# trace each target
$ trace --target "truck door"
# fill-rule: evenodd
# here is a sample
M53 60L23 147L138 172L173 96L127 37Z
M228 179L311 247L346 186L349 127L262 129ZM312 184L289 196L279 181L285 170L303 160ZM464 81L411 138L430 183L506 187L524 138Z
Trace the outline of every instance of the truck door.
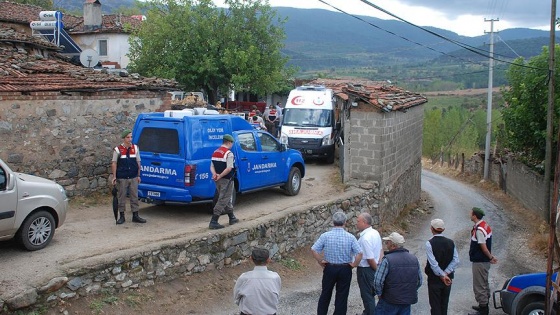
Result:
M281 172L284 170L284 165L282 147L280 143L274 137L267 133L263 132L258 132L258 137L261 148L261 154L262 162L260 170L261 174L265 175L269 180L270 184L280 183L284 181L285 172Z
M9 176L14 176L14 174L9 172L0 165L0 237L4 236L2 231L8 231L8 233L12 233L14 228L16 215L15 214L17 206L18 198L15 183L17 178L9 178Z
M165 200L169 200L166 194L171 193L164 188L166 187L173 189L184 189L185 185L184 180L185 169L184 154L180 139L184 139L183 129L178 125L173 123L158 121L141 121L136 129L141 133L136 137L142 159L141 182L139 189L139 197Z
M245 191L267 186L273 182L273 180L263 175L259 168L262 164L262 152L255 133L251 131L239 131L237 135L238 142L235 160L237 169L237 176L239 180L239 185L240 191Z

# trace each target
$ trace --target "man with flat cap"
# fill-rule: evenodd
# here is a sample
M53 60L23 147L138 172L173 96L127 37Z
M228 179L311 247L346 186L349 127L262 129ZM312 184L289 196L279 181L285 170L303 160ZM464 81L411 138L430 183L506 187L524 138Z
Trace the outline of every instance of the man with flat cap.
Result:
M418 259L406 249L403 247L405 240L403 236L397 232L393 232L388 236L383 238L387 250L374 276L374 285L375 291L379 298L375 311L376 314L411 315L411 305L417 303L418 299L418 290L422 284L422 273Z
M127 192L129 196L131 210L133 214L132 221L138 223L146 223L146 220L142 218L138 215L139 208L138 193L138 185L140 181L140 173L141 165L140 152L138 146L132 143L132 132L129 128L122 131L121 136L124 142L113 149L111 169L113 177L111 183L117 187L118 208L120 216L116 223L122 225L125 221L125 215Z
M220 229L225 227L217 222L219 218L224 213L228 215L230 225L240 222L235 216L233 212L233 206L232 199L234 191L233 174L234 176L234 155L231 149L235 140L232 135L226 134L223 137L222 145L213 152L211 159L211 170L212 178L215 182L216 188L218 192L218 199L213 210L213 215L209 224L209 229Z
M454 276L454 272L459 262L458 252L453 241L442 234L445 229L444 221L440 219L435 219L431 221L431 231L433 236L430 240L426 242L426 247L427 263L425 269L428 280L428 287L429 301L431 309L431 315L447 315L449 298L451 290L452 280Z
M473 285L473 291L478 305L471 307L477 312L468 315L489 315L489 310L488 306L490 295L489 280L488 276L489 274L490 264L496 264L499 260L491 253L492 247L492 228L482 219L485 214L481 208L473 207L470 213L472 222L475 222L471 231L469 257L472 263Z
M267 264L271 261L269 257L269 250L255 247L252 252L250 259L255 265L254 270L243 273L236 282L234 288L234 302L239 305L240 315L246 315L250 314L257 315L267 315L276 314L279 301L279 297L281 288L281 278L276 272L267 270Z

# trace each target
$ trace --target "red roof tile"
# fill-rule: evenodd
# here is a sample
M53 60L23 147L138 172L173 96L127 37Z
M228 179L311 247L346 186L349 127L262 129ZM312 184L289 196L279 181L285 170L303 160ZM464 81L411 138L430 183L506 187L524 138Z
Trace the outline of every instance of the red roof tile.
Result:
M333 90L336 95L346 100L350 98L363 102L381 110L388 111L392 111L403 110L426 103L428 101L426 97L418 93L411 92L395 86L387 82L383 82L358 79L318 79L307 83L314 85L323 85Z
M103 89L121 90L126 89L146 89L167 90L176 89L176 81L153 78L144 78L134 74L126 77L109 74L75 65L68 62L55 51L56 47L49 43L38 38L19 33L12 29L0 26L0 91L30 92L35 91L93 91Z

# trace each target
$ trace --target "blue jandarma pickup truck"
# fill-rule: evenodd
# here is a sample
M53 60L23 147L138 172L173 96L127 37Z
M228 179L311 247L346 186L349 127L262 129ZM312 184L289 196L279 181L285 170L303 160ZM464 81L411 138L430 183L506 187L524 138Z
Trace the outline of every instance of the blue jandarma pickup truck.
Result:
M139 199L145 202L158 204L173 203L203 203L212 202L215 192L215 186L210 171L211 155L222 143L223 134L231 134L235 140L232 150L235 156L235 165L236 171L234 179L235 186L234 201L236 193L245 193L275 187L281 187L287 195L296 195L300 192L302 178L305 174L305 165L301 153L295 150L289 149L270 134L264 131L255 130L247 121L240 117L232 115L206 115L204 109L198 110L167 111L163 113L153 113L139 114L133 130L133 143L138 144L141 154L141 181L138 191Z
M546 273L531 273L517 275L507 280L504 284L501 290L495 291L493 295L494 308L501 309L507 314L514 315L545 315L545 293ZM552 281L556 281L557 273L552 274ZM556 304L555 302L552 314L555 314ZM557 294L554 290L551 294Z

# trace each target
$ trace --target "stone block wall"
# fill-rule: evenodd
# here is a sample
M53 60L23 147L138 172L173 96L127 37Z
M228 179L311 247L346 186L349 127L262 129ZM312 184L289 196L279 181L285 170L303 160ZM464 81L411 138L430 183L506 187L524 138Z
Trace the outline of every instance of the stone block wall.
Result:
M379 183L383 198L379 203L384 217L395 217L406 204L413 203L420 199L421 185L421 168L423 113L422 106L413 107L405 111L384 112L365 110L362 103L360 107L352 108L349 118L344 122L345 128L344 138L343 177L345 182L369 180Z
M63 301L104 292L121 292L166 281L196 273L238 265L249 257L252 249L257 246L269 249L272 258L278 261L287 256L295 249L311 245L322 233L332 229L332 215L337 211L344 211L348 217L347 228L350 233L357 234L356 221L357 215L362 212L368 212L373 216L374 227L378 228L383 220L379 211L379 201L383 199L377 182L364 182L359 189L354 187L337 201L322 205L310 207L270 216L262 222L248 225L236 230L222 230L212 234L190 239L177 239L171 244L152 246L113 260L86 267L71 270L40 287L32 288L0 301L0 307L3 303L12 311L22 308L47 304L54 305Z
M110 171L112 148L121 142L120 134L123 129L132 128L138 113L160 111L170 106L170 95L164 91L142 91L106 91L91 93L32 92L27 94L4 92L0 93L0 135L2 142L0 149L0 157L15 171L37 175L54 180L66 188L68 195L86 195L106 188Z

